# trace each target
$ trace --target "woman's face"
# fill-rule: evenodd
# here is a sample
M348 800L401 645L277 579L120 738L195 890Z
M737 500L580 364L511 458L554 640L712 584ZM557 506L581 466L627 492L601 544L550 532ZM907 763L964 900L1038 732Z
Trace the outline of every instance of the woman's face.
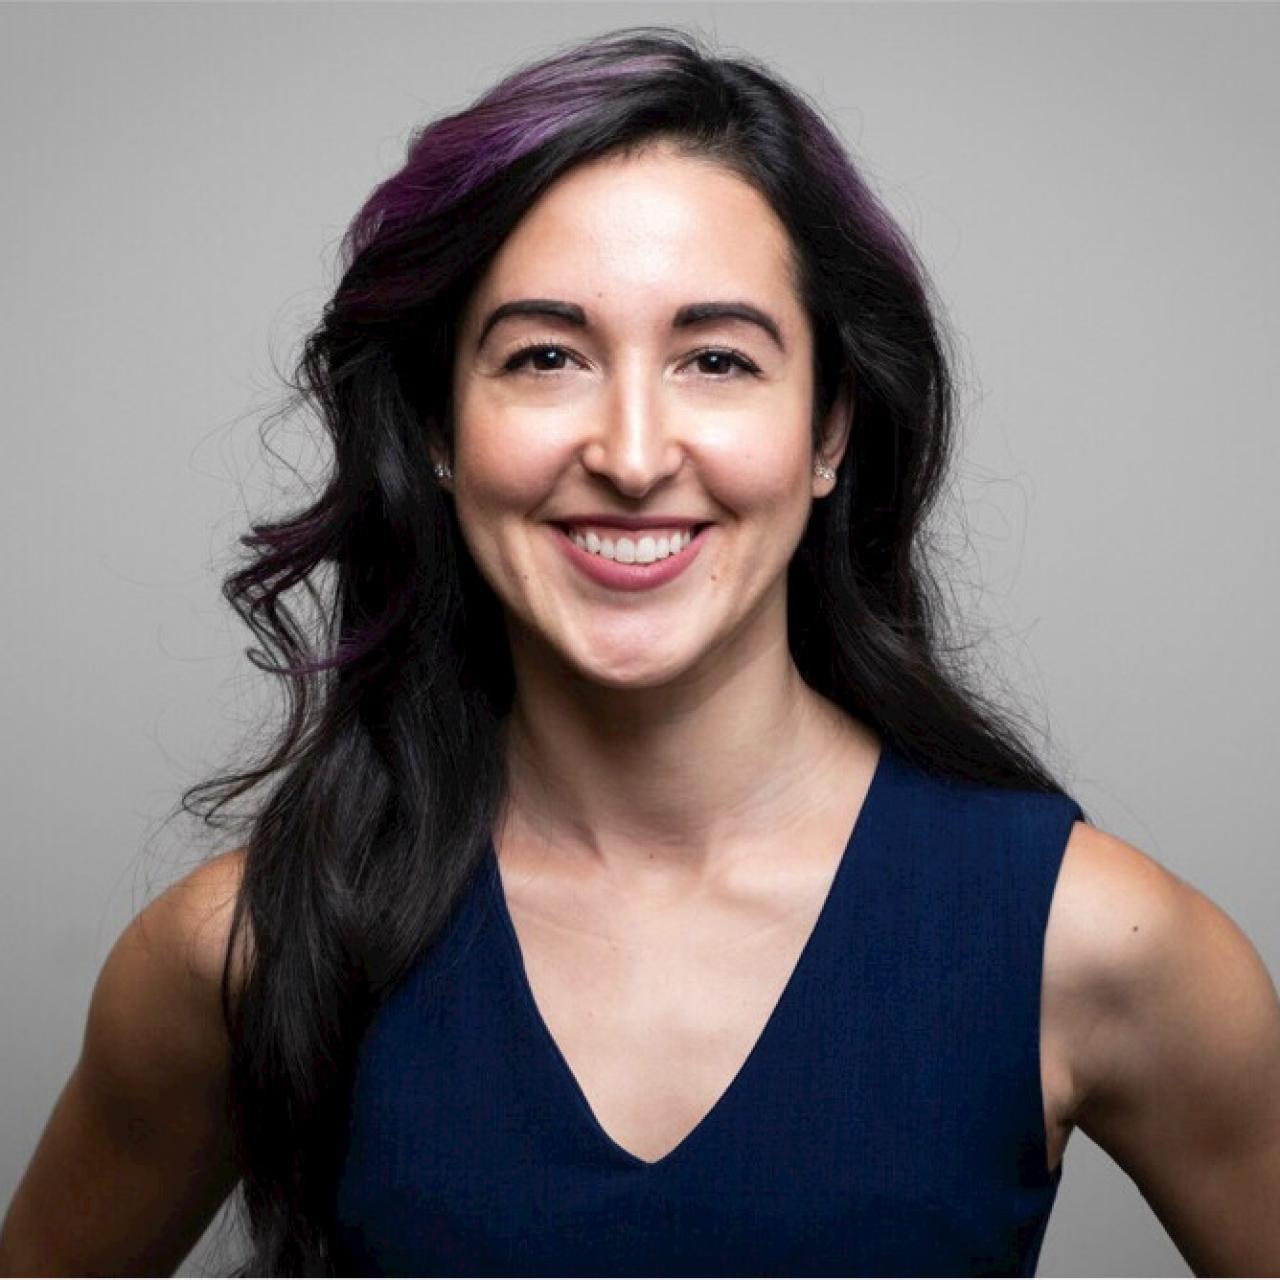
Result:
M513 644L550 652L591 682L620 688L661 685L727 653L736 643L785 644L786 569L807 522L812 500L834 486L814 475L811 449L812 333L793 285L786 229L754 188L722 167L663 148L588 162L564 175L532 206L499 250L460 316L455 356L453 490L461 532L480 570L505 607ZM560 525L582 515L623 560L622 535L636 543L644 534L607 526L609 516L661 517L664 531L708 523L675 575L637 590L608 585L589 573ZM850 411L842 399L831 415L835 436L823 456L834 468L843 450ZM686 307L730 302L758 316L680 317Z

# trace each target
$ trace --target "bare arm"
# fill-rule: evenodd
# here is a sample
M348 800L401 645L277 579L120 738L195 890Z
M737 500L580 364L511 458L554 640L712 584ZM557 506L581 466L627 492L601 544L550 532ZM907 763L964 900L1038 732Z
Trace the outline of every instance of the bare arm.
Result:
M61 1093L0 1230L0 1275L171 1275L193 1246L237 1182L226 1112L229 1052L217 992L243 851L236 849L203 865L150 903L123 932L106 960L93 991L80 1059Z
M1210 899L1125 842L1091 829L1084 830L1094 877L1089 924L1095 1017L1081 1054L1083 1094L1076 1121L1129 1174L1196 1275L1280 1275L1280 999L1263 962L1243 932Z

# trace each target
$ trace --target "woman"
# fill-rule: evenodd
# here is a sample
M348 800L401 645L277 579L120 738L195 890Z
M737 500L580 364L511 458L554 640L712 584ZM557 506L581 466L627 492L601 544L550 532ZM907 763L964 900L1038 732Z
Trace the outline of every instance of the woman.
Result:
M245 539L254 558L227 586L294 698L277 747L253 768L192 789L206 816L270 780L245 842L181 881L142 912L117 943L95 987L84 1047L0 1235L6 1271L172 1271L241 1178L255 1274L1031 1274L1076 1125L1132 1174L1195 1270L1238 1275L1280 1268L1280 1006L1256 951L1220 909L1140 851L1092 826L1005 719L950 671L922 534L952 443L951 389L940 335L912 252L805 99L753 64L713 58L680 32L636 28L596 39L507 78L468 110L427 127L350 227L343 280L306 347L299 380L334 438L334 472L314 505ZM331 575L330 614L314 649L285 597Z

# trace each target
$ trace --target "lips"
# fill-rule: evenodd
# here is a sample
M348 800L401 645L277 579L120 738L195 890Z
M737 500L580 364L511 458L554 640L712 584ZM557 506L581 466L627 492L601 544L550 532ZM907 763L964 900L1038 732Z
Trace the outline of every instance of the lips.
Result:
M697 526L687 546L664 559L646 564L616 562L578 547L565 525L552 524L554 539L571 563L586 577L602 586L618 591L638 591L659 587L681 576L696 559L707 539L706 524ZM627 534L635 538L637 531L628 530Z

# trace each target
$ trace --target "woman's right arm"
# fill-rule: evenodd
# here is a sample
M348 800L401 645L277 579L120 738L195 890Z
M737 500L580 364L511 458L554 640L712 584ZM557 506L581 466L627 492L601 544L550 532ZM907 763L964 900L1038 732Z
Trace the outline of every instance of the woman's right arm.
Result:
M108 956L93 990L80 1058L62 1091L0 1229L0 1275L171 1275L191 1250L238 1181L226 1111L230 1050L219 1001L222 964L245 853L238 848L208 861L157 897L127 926ZM233 966L233 985L244 967Z

